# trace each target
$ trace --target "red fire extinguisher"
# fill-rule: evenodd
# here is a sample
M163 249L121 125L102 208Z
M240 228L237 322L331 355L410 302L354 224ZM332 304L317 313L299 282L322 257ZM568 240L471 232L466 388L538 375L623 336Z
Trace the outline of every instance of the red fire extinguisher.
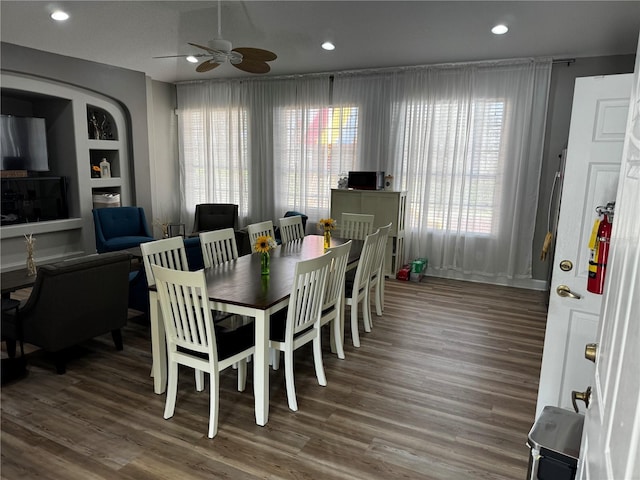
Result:
M599 207L595 210L603 217L600 221L596 220L590 241L591 257L589 262L589 266L587 286L587 291L597 294L602 294L605 280L606 269L608 258L612 227L612 221L615 203L608 203L606 207Z

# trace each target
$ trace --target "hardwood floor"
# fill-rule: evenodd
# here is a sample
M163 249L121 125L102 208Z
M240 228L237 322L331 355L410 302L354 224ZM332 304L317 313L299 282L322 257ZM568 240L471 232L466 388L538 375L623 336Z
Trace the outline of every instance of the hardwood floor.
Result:
M527 435L533 423L546 317L545 293L427 277L420 284L387 279L385 314L374 318L372 333L361 333L362 348L353 348L348 327L344 361L329 353L328 332L324 332L324 362L328 385L322 388L316 382L310 345L296 352L295 375L299 412L291 412L287 406L283 369L271 372L270 415L266 428L255 425L250 367L246 392L235 391L236 372L228 369L221 377L219 433L213 440L207 438L209 393L195 391L192 372L182 369L175 415L171 420L163 420L164 395L154 395L150 376L151 358L148 326L132 320L123 332L125 351L117 352L108 334L81 345L68 363L66 375L57 375L51 362L38 350L28 354L29 376L1 388L1 479L10 479L259 479L525 479L528 461Z

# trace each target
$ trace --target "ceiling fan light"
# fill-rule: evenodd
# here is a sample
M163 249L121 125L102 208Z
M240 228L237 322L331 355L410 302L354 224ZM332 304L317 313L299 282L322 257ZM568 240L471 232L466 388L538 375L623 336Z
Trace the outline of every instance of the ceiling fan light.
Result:
M331 42L327 41L320 46L324 49L330 51L335 49L335 45Z
M191 63L198 63L199 60L194 56L192 55L186 57L186 60Z

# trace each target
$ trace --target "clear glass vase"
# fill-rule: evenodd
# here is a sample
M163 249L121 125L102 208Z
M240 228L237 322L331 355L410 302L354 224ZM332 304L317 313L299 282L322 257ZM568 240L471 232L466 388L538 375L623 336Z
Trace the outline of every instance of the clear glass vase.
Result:
M270 272L270 253L268 252L263 252L261 255L261 274L264 275L268 275Z
M325 230L324 233L324 249L326 250L330 248L331 244L331 231L329 230Z

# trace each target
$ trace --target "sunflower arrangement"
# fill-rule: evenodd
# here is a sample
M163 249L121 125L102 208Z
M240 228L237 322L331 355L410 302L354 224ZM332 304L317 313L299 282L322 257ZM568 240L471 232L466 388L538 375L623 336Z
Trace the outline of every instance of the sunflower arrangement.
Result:
M335 229L336 227L336 222L334 219L328 218L326 219L320 219L318 223L318 226L324 231L330 231Z
M260 236L256 239L255 246L255 251L261 253L269 253L269 251L277 246L276 243L271 236L264 235Z

